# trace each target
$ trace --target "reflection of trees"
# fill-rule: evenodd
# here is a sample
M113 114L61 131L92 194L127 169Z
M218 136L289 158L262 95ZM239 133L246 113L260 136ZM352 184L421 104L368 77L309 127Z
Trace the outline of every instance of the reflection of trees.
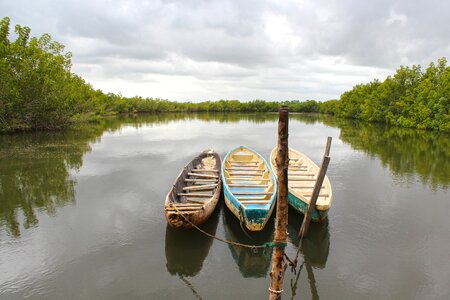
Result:
M166 124L170 122L182 120L188 121L193 120L199 120L209 122L215 122L226 123L244 121L248 121L254 123L272 122L277 120L278 115L274 113L161 113L157 114L132 114L120 117L119 119L132 125L138 128L144 125L155 125Z
M440 186L444 188L448 188L450 181L450 135L433 131L426 131L397 127L392 127L385 125L371 123L359 122L354 120L340 119L331 116L311 115L296 115L296 119L307 122L320 121L329 126L340 128L340 138L343 142L348 144L354 149L363 151L371 155L379 157L384 166L388 166L393 173L403 176L412 176L417 173L424 184L429 184L434 188Z
M90 143L96 142L105 131L114 131L124 126L133 126L137 128L165 124L176 121L199 120L209 122L238 122L242 120L255 123L274 122L277 118L277 114L257 113L250 114L228 113L198 113L194 114L176 113L163 113L159 114L141 114L103 119L97 123L62 132L40 133L32 133L16 135L0 135L0 226L5 226L13 236L19 236L21 223L26 228L37 224L36 210L43 211L54 215L57 208L75 201L75 183L68 170L81 168L83 155L90 150ZM450 182L450 135L442 133L384 126L380 125L340 119L324 115L300 114L292 114L290 118L308 124L322 123L328 126L340 128L340 137L343 142L347 143L353 148L377 156L393 173L403 176L418 174L423 182L429 184L434 188L441 186L447 189Z
M90 143L100 137L107 123L103 122L94 126L85 127L78 130L71 130L63 132L38 133L0 136L0 224L7 228L11 235L20 236L20 211L23 216L23 225L25 229L37 224L36 210L44 211L51 215L55 214L57 208L75 202L75 182L69 173L68 169L79 169L82 165L83 154L90 150Z
M405 176L417 173L423 183L429 183L434 188L440 186L447 188L450 182L450 136L448 135L432 131L422 131L410 129L361 123L340 125L341 131L340 137L343 142L348 143L355 149L362 150L370 154L379 157L383 164L389 167L394 174Z

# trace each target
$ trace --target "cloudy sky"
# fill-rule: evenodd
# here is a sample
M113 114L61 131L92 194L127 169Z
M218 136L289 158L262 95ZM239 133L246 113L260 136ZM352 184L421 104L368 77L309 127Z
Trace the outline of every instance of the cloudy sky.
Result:
M222 0L162 0L136 1L114 0L0 0L0 17L9 16L12 23L30 26L33 35L48 33L73 53L73 71L83 77L96 88L129 96L157 97L180 101L194 101L228 99L304 100L308 99L325 100L336 98L355 84L367 82L376 78L383 79L401 65L421 64L425 66L443 56L450 58L450 0L397 0L360 1L336 0L316 1Z

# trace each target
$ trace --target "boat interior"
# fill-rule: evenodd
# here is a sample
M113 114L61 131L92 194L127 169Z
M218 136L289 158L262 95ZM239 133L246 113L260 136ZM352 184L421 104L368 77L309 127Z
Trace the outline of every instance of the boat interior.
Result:
M197 211L203 208L205 203L213 197L216 189L220 183L219 172L219 164L217 159L212 155L208 155L197 159L196 159L184 169L180 175L181 180L178 180L173 189L171 195L171 203L176 206L176 209L172 207L166 207L167 210L182 211L183 213L187 213Z
M269 170L263 159L258 155L250 150L243 147L239 147L229 154L224 164L224 179L233 194L236 198L244 207L255 206L260 206L270 204L272 196L274 192L274 184L273 179Z
M320 168L311 160L305 155L293 149L289 149L289 165L288 169L289 191L302 200L309 204ZM319 210L324 210L329 209L332 200L331 187L328 177L325 177L317 200L316 207ZM276 154L276 149L274 149L271 156L271 162L276 170L275 160Z

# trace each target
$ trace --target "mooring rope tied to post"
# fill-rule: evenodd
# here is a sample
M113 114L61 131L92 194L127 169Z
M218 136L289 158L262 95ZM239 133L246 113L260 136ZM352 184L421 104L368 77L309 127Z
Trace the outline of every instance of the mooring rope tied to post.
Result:
M284 289L279 290L275 290L270 287L269 286L268 290L273 293L277 294L281 294L284 290Z
M268 248L278 247L282 247L283 248L287 246L287 243L279 242L269 242L265 243L262 245L251 245L237 242L231 241L218 237L207 232L200 228L194 224L186 217L184 213L179 210L176 206L171 203L170 206L174 208L184 219L185 220L196 229L202 233L210 237L227 244L238 246L251 249L254 253L257 253L258 249L264 249L264 254L266 254L265 251Z

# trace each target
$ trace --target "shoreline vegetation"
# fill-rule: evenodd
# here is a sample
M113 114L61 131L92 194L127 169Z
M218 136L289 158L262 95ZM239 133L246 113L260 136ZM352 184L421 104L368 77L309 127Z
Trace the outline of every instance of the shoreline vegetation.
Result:
M197 103L187 102L175 102L156 98L128 97L96 90L81 77L71 72L71 53L64 50L63 45L51 39L50 35L45 34L40 37L30 37L31 28L15 25L15 40L10 40L10 18L4 17L0 22L0 133L36 130L57 130L88 121L97 120L105 116L126 113L197 112L276 112L281 105L288 105L291 112L316 113L328 114L343 118L349 118L404 127L450 132L450 68L445 57L440 59L423 70L419 64L409 67L401 66L393 76L389 76L383 81L375 80L366 84L359 84L341 95L340 99L321 102L313 100L301 101L271 101L257 100L246 102L235 100L206 101Z

